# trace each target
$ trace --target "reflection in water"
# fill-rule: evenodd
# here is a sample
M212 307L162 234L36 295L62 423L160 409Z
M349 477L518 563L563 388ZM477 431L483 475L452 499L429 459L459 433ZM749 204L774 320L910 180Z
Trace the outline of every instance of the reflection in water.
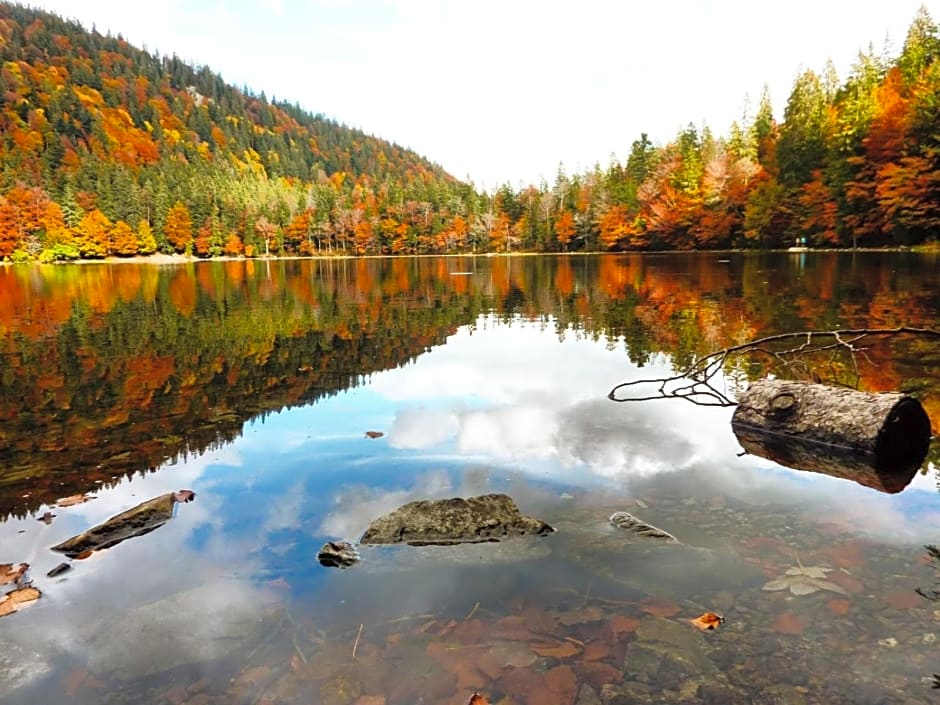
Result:
M728 409L701 409L680 400L618 406L604 397L621 379L667 373L693 356L747 337L800 327L924 324L936 319L937 271L914 257L810 256L798 271L781 258L744 255L722 264L706 257L570 257L384 260L345 262L208 263L179 268L97 267L0 270L4 367L1 395L0 562L29 562L35 576L44 576L61 558L49 548L178 487L194 487L200 498L155 531L97 553L60 578L36 580L44 595L36 606L3 619L0 698L12 703L461 703L475 690L508 702L928 702L935 635L931 605L914 591L933 579L919 554L940 532L934 477L918 474L904 492L889 496L840 479L791 471L763 458L738 455ZM325 569L315 559L323 543L358 538L372 520L410 501L503 492L558 531L539 540L455 547L361 547L361 561L345 571ZM861 369L867 390L913 388L932 415L937 355L918 341L873 349ZM799 565L819 570L840 590L767 591L763 587ZM666 545L633 540L607 520L621 510L677 538ZM59 497L92 491L96 501L57 509L50 525L37 520ZM702 633L689 622L707 611L727 618L716 631Z

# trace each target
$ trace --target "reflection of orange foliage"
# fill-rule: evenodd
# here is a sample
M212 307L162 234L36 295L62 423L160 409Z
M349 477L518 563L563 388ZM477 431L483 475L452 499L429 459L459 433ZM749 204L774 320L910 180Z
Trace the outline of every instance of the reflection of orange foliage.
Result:
M171 281L169 287L169 298L180 313L188 317L192 314L195 307L196 297L196 290L195 281L189 268L181 268L176 272Z
M156 356L144 355L130 358L126 360L125 367L128 373L125 379L123 394L128 405L139 408L149 405L154 391L164 386L175 370L175 359L170 356Z
M569 259L563 259L558 262L554 282L556 290L566 296L572 293L574 289L574 275Z
M196 266L196 276L199 284L199 288L212 299L215 300L217 292L215 280L213 274L215 270L215 263L203 263Z
M245 279L246 269L246 261L240 260L228 260L223 263L225 278L235 290L240 288Z
M931 422L932 433L936 435L940 430L940 395L935 394L931 394L920 400Z
M355 273L355 287L357 294L356 300L360 301L368 299L370 293L374 288L374 260L356 260Z
M107 313L112 310L116 302L117 293L114 287L109 271L110 267L105 266L97 267L86 267L82 272L82 296L94 312L102 314Z
M111 276L116 296L120 300L124 302L131 302L138 294L141 287L141 280L142 268L133 266L118 265L111 268Z

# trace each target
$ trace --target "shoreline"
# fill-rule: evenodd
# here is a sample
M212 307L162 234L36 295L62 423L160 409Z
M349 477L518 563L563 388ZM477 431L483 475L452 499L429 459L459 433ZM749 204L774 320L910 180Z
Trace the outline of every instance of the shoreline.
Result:
M35 260L19 263L0 260L0 266L42 265L47 266L113 264L144 264L162 266L170 266L208 262L225 262L230 261L261 262L299 260L349 260L372 259L512 257L546 256L645 255L689 255L712 254L718 255L739 254L744 255L774 253L798 254L833 253L896 253L935 254L940 253L940 247L861 247L857 248L814 248L794 250L789 248L761 249L679 250L613 251L541 252L413 254L369 254L363 255L345 254L297 255L275 255L251 257L225 255L205 258L182 254L156 253L152 255L125 257L110 256L98 259L81 259L42 263Z

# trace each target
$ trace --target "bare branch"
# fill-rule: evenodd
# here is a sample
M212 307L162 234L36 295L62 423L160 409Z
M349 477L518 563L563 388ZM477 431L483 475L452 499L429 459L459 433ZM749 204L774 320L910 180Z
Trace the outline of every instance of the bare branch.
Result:
M866 351L870 348L859 345L865 338L907 335L940 338L940 330L903 326L892 328L875 328L820 330L775 334L718 350L697 359L682 372L669 377L635 380L618 384L611 389L607 398L617 402L680 398L705 406L735 406L736 402L712 386L711 381L734 355L762 354L791 371L795 370L815 377L805 360L807 356L828 351L832 352L828 365L833 371L840 354L846 353L851 361L856 384L861 377L856 356L860 353L869 364L874 364ZM620 397L617 393L624 389L643 384L658 384L658 395L639 397ZM800 340L799 344L784 350L773 349L767 345ZM688 384L670 387L683 380L689 380Z

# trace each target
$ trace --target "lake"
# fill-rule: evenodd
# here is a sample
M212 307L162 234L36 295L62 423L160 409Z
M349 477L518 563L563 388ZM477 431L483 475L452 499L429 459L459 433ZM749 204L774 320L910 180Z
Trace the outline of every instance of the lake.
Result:
M936 255L858 252L357 259L0 267L0 563L8 563L5 590L38 588L0 615L0 700L7 703L465 705L475 691L502 705L669 703L931 703L940 662L940 554L924 548L940 541L936 447L902 491L889 491L743 453L730 424L733 408L669 399L615 403L606 395L619 382L666 378L711 351L780 332L843 328L939 327L940 285ZM940 341L915 335L870 339L854 356L832 350L788 368L769 356L734 357L710 381L731 400L764 374L800 376L876 392L903 390L919 398L936 426L940 421ZM372 521L413 500L474 496L505 492L526 515L549 522L555 534L453 546L359 546L360 561L347 569L324 567L316 558L325 541L357 541ZM676 537L671 543L637 536L608 521L621 510ZM700 631L690 621L708 611L725 618L714 630ZM29 563L29 574L14 580L18 563Z

